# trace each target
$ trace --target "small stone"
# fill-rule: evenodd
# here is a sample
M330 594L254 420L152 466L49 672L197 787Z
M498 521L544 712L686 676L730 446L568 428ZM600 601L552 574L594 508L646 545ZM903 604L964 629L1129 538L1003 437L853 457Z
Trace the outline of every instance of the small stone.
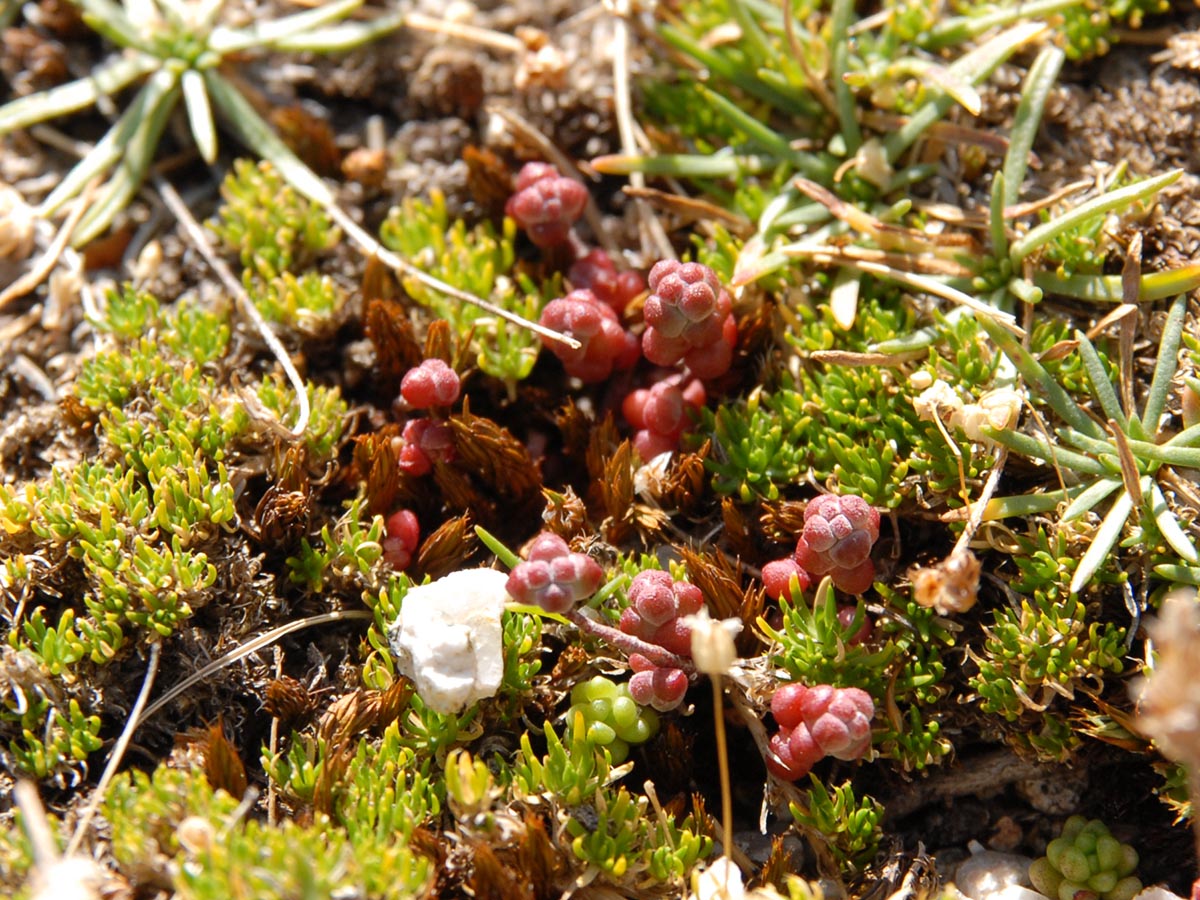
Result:
M977 844L972 847L973 854L959 865L954 880L960 892L971 900L999 900L1000 893L1011 887L1027 888L1030 884L1028 873L1033 860L1025 856L988 850L977 849ZM1017 898L1006 895L1004 900L1036 900L1039 895L1031 891L1035 898Z
M507 575L492 569L474 569L455 572L429 584L411 588L405 596L400 613L388 630L389 643L400 671L412 680L420 697L429 708L441 714L459 713L477 700L495 696L503 676L502 616L508 596L505 587Z

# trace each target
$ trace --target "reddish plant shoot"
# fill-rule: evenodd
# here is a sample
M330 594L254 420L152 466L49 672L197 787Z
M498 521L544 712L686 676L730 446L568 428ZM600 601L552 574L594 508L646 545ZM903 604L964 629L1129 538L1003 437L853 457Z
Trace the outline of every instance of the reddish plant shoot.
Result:
M543 532L534 539L527 551L527 559L514 567L506 583L506 591L517 602L540 607L550 613L565 614L595 593L603 580L603 572L598 563L585 554L571 551L565 540L551 532Z
M435 422L424 418L407 421L402 434L403 443L399 457L399 466L402 471L410 475L418 477L424 476L432 470L434 461L446 463L451 462L456 458L456 453L452 429L445 422Z
M848 593L859 594L869 589L875 578L875 568L869 554L879 535L879 513L860 497L828 494L812 499L805 508L803 533L798 540L794 557L799 566L815 576L829 574L837 587Z
M385 535L381 542L383 557L393 569L400 571L408 568L419 545L420 533L419 524L415 514L405 508L389 515L385 521Z
M819 759L829 756L849 761L861 758L867 751L871 742L871 724L874 714L874 704L869 694L856 687L842 688L826 685L808 686L798 683L789 683L778 688L771 700L771 711L781 729L771 740L772 757L767 758L768 769L775 775L786 780L794 780L806 774Z
M602 302L609 306L620 316L630 302L646 289L646 281L640 273L632 270L618 272L609 254L602 249L596 248L574 262L568 272L567 278L573 288L590 290Z
M505 212L527 233L534 244L543 249L558 246L568 242L572 226L582 216L588 201L588 190L577 181L560 175L555 167L546 163L533 162L525 164L518 175L515 192L506 203Z
M640 356L636 338L622 327L611 307L599 301L590 290L573 290L564 297L553 300L545 307L539 320L540 324L577 340L581 346L575 350L559 342L543 338L543 341L562 363L568 374L585 382L592 383L606 380L615 369L631 368Z
M408 406L414 409L424 409L432 407L447 407L452 405L459 399L461 387L459 376L447 363L440 359L426 359L418 366L411 369L404 375L401 384L401 395Z
M644 305L644 319L647 327L642 340L643 353L653 364L671 367L683 362L699 379L715 378L729 370L737 337L736 323L732 315L732 301L713 270L700 263L681 263L676 260L662 260L651 269L648 281L651 292Z

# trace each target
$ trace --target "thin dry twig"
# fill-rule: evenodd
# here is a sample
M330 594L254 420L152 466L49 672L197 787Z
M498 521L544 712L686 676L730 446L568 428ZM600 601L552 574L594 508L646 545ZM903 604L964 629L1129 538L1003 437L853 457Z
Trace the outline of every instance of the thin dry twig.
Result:
M623 153L631 155L636 154L637 150L629 71L629 40L628 17L630 13L630 0L606 0L606 6L614 16L613 60L614 110ZM644 243L651 245L643 249L650 250L660 259L671 259L675 257L674 250L664 228L651 207L642 200L635 199L635 206L642 225ZM644 189L646 185L643 173L634 171L629 177L630 185L636 189Z
M79 820L66 851L68 857L76 853L89 826L105 796L108 787L116 773L135 731L155 680L161 652L161 643L156 641L150 645L150 652L145 676L136 701L130 712L125 725L110 755L104 771Z
M31 270L8 286L0 295L0 309L4 308L8 303L25 295L38 287L51 273L66 250L74 229L89 206L91 200L100 183L99 178L94 178L83 191L51 243Z
M295 438L301 438L307 429L310 417L310 406L305 382L296 369L288 353L272 330L243 286L216 252L204 231L174 188L159 175L154 175L153 182L164 202L182 226L186 236L217 275L225 287L236 300L241 310L251 321L283 369L294 391L299 409L296 421L289 433Z
M336 622L373 619L373 614L366 610L341 610L317 615L287 623L253 638L190 675L149 706L141 715L134 726L134 731L165 706L191 687L224 668L272 644L289 634L314 626Z

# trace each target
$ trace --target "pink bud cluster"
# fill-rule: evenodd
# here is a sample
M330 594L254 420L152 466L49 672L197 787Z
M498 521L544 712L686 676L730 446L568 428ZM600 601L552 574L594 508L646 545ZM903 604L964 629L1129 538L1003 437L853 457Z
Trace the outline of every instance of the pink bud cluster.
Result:
M609 306L619 315L624 311L629 302L645 290L645 280L639 272L632 270L618 272L609 254L602 249L596 248L574 262L568 272L567 278L573 288L590 290L599 300Z
M688 423L688 410L699 410L706 402L706 392L700 380L694 378L681 388L677 377L659 381L651 387L634 390L625 397L622 408L625 419L637 430L634 437L634 447L645 462L662 453L678 449L681 437Z
M380 540L384 558L397 572L406 569L411 563L420 541L420 530L418 521L414 513L406 509L402 509L390 514L385 521L385 536Z
M399 466L402 471L412 476L421 477L432 471L434 461L446 463L451 462L457 457L452 428L447 423L422 418L409 420L405 425L402 434L402 445L399 457Z
M704 604L703 596L699 588L687 582L673 580L668 572L648 569L634 577L628 592L629 606L623 611L619 623L620 630L641 640L661 647L677 656L691 658L691 629L681 620L686 616L698 614ZM636 702L664 712L673 709L682 703L688 684L687 674L679 668L658 665L640 653L632 653L629 659L634 673L629 683L630 692Z
M562 298L552 300L544 309L539 320L541 325L575 339L581 343L581 348L573 349L560 342L544 338L543 341L562 362L568 374L590 383L602 381L610 376L614 368L623 369L632 367L637 361L639 353L636 337L622 327L612 307L600 301L591 290L577 288Z
M542 532L529 544L526 560L517 564L511 572L506 583L506 591L517 602L540 607L550 613L563 614L568 612L578 603L590 597L598 590L603 579L603 572L598 563L586 554L571 551L565 540L552 532Z
M879 535L879 512L860 497L826 494L813 499L807 504L804 514L804 528L791 557L769 563L763 569L763 581L768 595L776 599L786 595L791 577L796 577L802 590L809 588L813 576L830 575L835 586L847 593L859 594L869 589L875 578L875 566L869 554Z
M871 721L874 715L874 703L869 694L858 688L839 688L828 685L807 686L791 682L779 688L771 700L771 710L781 730L769 740L771 753L767 760L768 769L779 778L792 781L808 773L814 764L826 755L845 760L860 759L871 744Z
M533 243L543 249L558 246L568 242L572 225L583 215L589 196L586 188L581 183L561 175L553 165L541 162L531 162L524 165L518 175L515 192L506 203L505 213L526 231Z
M646 358L656 365L672 366L682 362L698 377L708 379L723 375L730 368L737 337L736 323L731 313L732 301L712 269L700 263L663 259L652 268L649 275L649 286L652 292L645 302L644 319L647 327L642 340L642 349Z
M421 364L409 370L404 376L401 383L401 396L411 409L425 409L433 407L447 407L453 405L460 396L461 384L458 374L442 359L425 359Z
M879 535L879 512L858 496L826 494L813 499L805 508L803 532L797 543L795 558L799 565L813 575L830 574L836 586L849 593L863 593L874 581L875 569L869 553Z

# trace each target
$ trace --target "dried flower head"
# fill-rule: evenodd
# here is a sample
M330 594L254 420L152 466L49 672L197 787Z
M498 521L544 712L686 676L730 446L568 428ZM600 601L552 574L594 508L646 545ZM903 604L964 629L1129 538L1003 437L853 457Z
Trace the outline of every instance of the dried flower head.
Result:
M917 569L912 573L913 598L921 606L932 609L940 615L966 612L976 604L981 564L970 549L963 549L953 553L943 561L931 567Z
M11 258L19 261L27 258L33 250L35 220L33 208L28 204L17 190L0 181L0 258Z
M1195 588L1181 588L1169 595L1161 608L1158 619L1146 626L1153 639L1157 655L1153 668L1133 689L1139 700L1139 724L1165 755L1193 769L1200 766L1200 605Z

